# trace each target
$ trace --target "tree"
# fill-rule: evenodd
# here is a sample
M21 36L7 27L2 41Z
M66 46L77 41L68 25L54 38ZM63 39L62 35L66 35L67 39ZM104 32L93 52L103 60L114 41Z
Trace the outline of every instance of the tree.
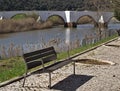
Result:
M96 11L110 11L111 8L109 7L111 7L110 0L84 0L84 3L86 7L90 7L88 8L93 10L94 9Z
M112 5L114 9L115 16L119 21L120 19L120 0L111 0Z
M85 3L86 7L90 7L94 9L96 12L97 10L97 14L96 14L98 21L96 23L96 27L98 27L99 38L101 41L102 37L102 33L105 27L106 28L107 27L105 21L104 23L103 16L102 17L101 12L105 11L103 12L108 11L110 11L111 4L109 0L85 0ZM101 21L99 21L99 20L101 16Z
M120 0L111 0L111 4L112 3L114 8L120 10Z

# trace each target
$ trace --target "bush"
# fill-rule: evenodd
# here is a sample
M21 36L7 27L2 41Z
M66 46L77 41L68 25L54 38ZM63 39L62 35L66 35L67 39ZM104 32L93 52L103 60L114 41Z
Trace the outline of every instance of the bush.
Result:
M33 12L32 13L24 14L25 13L16 14L16 15L11 18L13 19L21 19L32 18L36 20L38 19L39 15Z
M0 22L0 33L9 33L14 32L23 31L32 30L33 28L34 23L35 25L35 20L31 18L27 18L25 19L16 19L18 20L12 19L5 19L1 21ZM7 27L6 28L6 26L7 26Z
M39 15L33 12L31 14L27 14L26 17L30 18L34 18L36 21L38 19Z
M115 13L115 17L120 21L120 10L117 9L113 12Z
M27 17L26 14L21 14L23 13L19 14L16 14L16 15L11 18L13 19L23 19Z
M36 22L34 18L27 18L23 19L16 19L18 20L14 19L5 19L0 21L0 33L5 33L20 32L24 31L37 30L47 28L49 28L53 26L53 23L51 21L47 21L43 23Z

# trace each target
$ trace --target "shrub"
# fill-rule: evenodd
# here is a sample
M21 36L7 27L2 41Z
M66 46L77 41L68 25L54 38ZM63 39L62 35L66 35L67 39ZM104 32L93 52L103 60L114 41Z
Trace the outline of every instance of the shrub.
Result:
M117 9L113 12L115 13L115 17L120 21L120 10L117 10Z
M35 20L32 18L27 18L25 19L16 19L18 20L10 19L5 19L1 21L0 22L0 33L8 33L13 32L24 31L31 30L34 28L32 27L35 23ZM7 26L7 27L6 28L6 26Z

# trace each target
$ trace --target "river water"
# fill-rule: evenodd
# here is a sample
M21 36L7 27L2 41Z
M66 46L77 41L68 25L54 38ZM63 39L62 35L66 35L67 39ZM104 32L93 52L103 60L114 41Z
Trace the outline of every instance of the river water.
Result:
M65 28L62 26L52 28L48 29L38 30L23 32L12 33L6 34L0 34L0 50L3 54L3 49L7 54L7 52L19 47L26 52L34 50L34 49L38 49L49 46L55 46L56 48L57 49L62 50L61 51L66 49L66 46L70 45L71 47L72 48L80 46L85 44L87 44L83 42L85 38L89 39L88 43L92 43L96 41L98 41L99 37L98 36L98 29L94 28L94 26L90 24L86 24L84 25L78 25L77 28ZM102 33L103 37L112 36L110 35L114 34L116 29L120 29L120 24L109 24L108 29L103 30ZM70 40L68 42L66 45L66 40ZM31 48L32 50L30 50ZM70 34L67 34L68 33Z

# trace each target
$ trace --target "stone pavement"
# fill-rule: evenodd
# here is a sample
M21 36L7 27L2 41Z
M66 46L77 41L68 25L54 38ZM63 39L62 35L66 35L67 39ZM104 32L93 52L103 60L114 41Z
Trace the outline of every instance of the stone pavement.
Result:
M72 75L73 73L73 68L72 64L67 65L53 72L52 77L52 89L49 89L47 88L48 84L48 74L45 73L41 74L37 74L27 77L25 86L23 89L22 84L23 80L18 81L6 86L0 88L0 91L120 91L120 47L118 46L114 46L113 45L119 45L120 45L120 40L116 40L106 45L104 45L94 50L84 54L77 57L76 58L76 59L80 59L91 58L103 60L109 61L116 64L112 65L98 65L88 64L76 63L76 75ZM108 45L112 45L113 46L111 46Z

